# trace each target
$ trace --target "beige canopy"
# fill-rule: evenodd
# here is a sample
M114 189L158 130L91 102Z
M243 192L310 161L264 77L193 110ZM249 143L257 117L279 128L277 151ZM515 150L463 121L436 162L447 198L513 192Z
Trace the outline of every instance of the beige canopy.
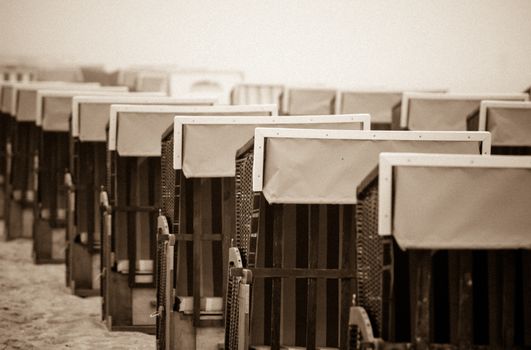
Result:
M527 103L527 108L513 108L509 106L503 107L488 107L486 113L486 130L492 133L492 144L496 146L531 146L531 103Z
M175 137L174 168L181 169L187 178L200 177L235 177L235 157L237 150L243 146L253 137L255 128L260 127L272 127L279 126L286 128L338 129L355 130L361 130L365 127L369 129L370 119L368 115L351 115L327 116L306 116L267 118L251 117L240 118L226 117L215 120L203 118L194 122L191 118L176 118L174 133Z
M74 104L72 120L72 135L79 138L83 142L106 142L106 128L109 120L111 105L116 104L171 105L214 105L215 99L197 99L175 98L149 96L145 96L138 94L130 94L132 95L114 96L100 96L80 97L74 98Z
M400 103L403 93L395 91L346 91L340 93L340 99L337 113L369 113L371 116L371 122L376 123L391 123L392 115L392 107Z
M2 86L2 92L1 111L4 113L11 113L12 109L12 96L14 88L13 85L4 83Z
M405 117L406 127L410 130L417 130L463 131L467 130L466 120L469 115L479 109L481 100L508 100L523 101L527 99L527 94L514 94L470 95L421 93L410 93L404 95L402 102L402 113L407 114L401 117L403 121Z
M109 143L108 148L111 150L116 150L120 156L161 156L161 136L166 129L172 124L174 117L178 115L185 116L207 116L230 115L267 116L276 115L276 105L221 106L139 106L113 105L111 108L111 116L109 132Z
M515 249L520 248L531 249L531 169L475 167L442 167L395 166L394 176L393 235L402 249Z
M72 111L72 100L74 96L99 95L109 95L113 94L120 95L127 92L127 88L121 87L99 87L95 88L91 88L75 90L39 90L37 98L37 118L36 123L46 131L50 131L69 132L69 122Z
M314 88L292 88L286 88L283 98L284 98L284 107L283 113L290 115L310 115L312 114L319 115L334 114L335 104L336 90L323 88L324 89Z
M262 156L255 154L255 163L253 181L259 181L258 177L263 177L262 190L265 198L271 203L334 204L356 204L356 189L361 182L378 164L378 157L381 152L455 153L460 154L480 154L481 140L489 139L488 133L439 133L437 137L424 132L391 132L379 131L353 132L351 137L334 137L332 131L321 131L330 137L322 138L269 137L265 136L265 148L263 164L263 172L259 170L260 164L255 164ZM259 190L260 186L253 185L254 190ZM291 133L302 132L293 129ZM261 130L257 128L256 135Z

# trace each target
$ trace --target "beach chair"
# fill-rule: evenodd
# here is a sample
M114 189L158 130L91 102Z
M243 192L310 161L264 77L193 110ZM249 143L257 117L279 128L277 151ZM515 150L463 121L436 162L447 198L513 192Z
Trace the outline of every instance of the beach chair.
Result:
M66 218L67 224L66 277L66 283L74 294L81 296L100 295L100 273L101 227L100 220L101 216L99 198L101 187L105 185L106 177L106 127L109 120L111 104L204 105L212 105L215 101L208 99L184 99L153 96L140 93L131 93L127 95L113 96L75 96L72 101L72 118L69 142L70 152L68 171L65 176L65 184L68 190L68 201Z
M349 311L356 284L355 264L356 258L356 187L377 164L379 152L405 150L429 153L441 153L488 154L490 150L490 134L483 132L418 132L270 129L257 128L255 132L254 144L240 150L236 162L236 207L237 219L235 243L229 254L229 283L231 294L227 296L226 313L232 317L227 324L225 349L269 348L274 349L292 349L298 347L309 349L348 349Z
M235 86L232 91L231 96L231 104L235 105L254 104L275 104L280 107L281 105L282 94L285 88L281 85L267 84L261 84L243 83Z
M231 92L234 86L244 80L244 73L239 71L220 70L187 69L189 70L182 70L172 71L170 74L169 92L171 96L185 96L208 95L217 97L220 104L230 104L231 98Z
M102 275L103 311L102 316L110 330L140 331L150 333L155 333L155 318L150 316L156 309L156 297L154 276L156 252L157 217L160 206L161 136L166 129L172 125L173 119L176 115L195 116L233 114L269 115L276 114L276 106L269 105L231 106L157 106L113 105L111 108L107 147L107 186L101 194L103 234L102 241Z
M13 67L0 67L0 220L4 218L5 189L6 171L6 148L10 123L10 114L8 110L4 111L3 105L4 97L9 100L9 96L4 93L4 83L15 82L28 82L34 79L33 71L27 68Z
M159 218L157 288L158 295L157 348L162 350L173 349L215 349L224 342L224 320L228 321L228 315L223 315L224 305L223 300L226 293L228 255L236 224L235 201L235 155L238 149L244 145L253 137L255 127L275 126L306 128L368 130L371 118L367 115L327 115L325 116L265 117L250 116L176 117L172 128L162 138L162 214Z
M392 129L396 130L437 131L463 131L467 130L467 117L472 113L478 109L482 100L503 100L524 101L528 100L529 96L523 93L487 94L464 94L407 92L403 94L401 103L395 106L393 110Z
M36 120L36 97L38 89L53 88L66 88L92 89L97 88L98 84L68 84L61 82L30 82L26 83L14 83L3 87L3 95L10 101L4 106L9 108L8 114L6 147L9 151L6 155L5 202L4 208L5 218L6 238L31 237L33 217L33 204L35 196L33 189L33 169L34 157L38 143L38 129L35 124Z
M350 349L522 349L531 347L531 244L529 208L531 204L531 157L381 153L379 166L358 188L356 252L356 276L355 303L350 310Z
M531 102L499 101L482 101L479 110L472 114L468 119L468 130L490 131L492 135L492 154L505 155L531 155Z
M33 204L33 257L36 264L49 263L64 263L66 235L66 198L65 173L68 167L69 151L69 122L72 112L72 100L75 95L98 95L123 94L127 92L127 87L100 87L88 91L87 89L65 90L37 90L36 117L38 147L33 169L34 173L34 191L36 195Z
M284 89L282 97L282 106L281 108L282 114L289 115L319 115L334 114L337 90L324 87L299 87L289 86Z

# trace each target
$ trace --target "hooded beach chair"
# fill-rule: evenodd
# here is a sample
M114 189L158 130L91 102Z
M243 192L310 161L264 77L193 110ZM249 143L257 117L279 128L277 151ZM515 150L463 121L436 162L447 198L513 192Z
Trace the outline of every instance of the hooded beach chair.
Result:
M492 154L519 155L531 155L531 102L501 101L482 101L479 110L468 118L468 129L472 131L489 131L492 135Z
M374 91L368 90L366 91L361 90L357 91L339 91L337 95L335 109L335 113L369 113L371 116L371 130L391 130L392 111L393 107L401 101L402 95L402 91L382 90L381 91L375 90Z
M10 124L10 114L9 110L4 111L4 97L7 101L11 93L11 87L9 83L22 82L28 82L34 80L34 75L32 70L27 68L11 67L1 67L0 70L0 219L4 218L5 189L6 171L6 148ZM4 93L4 85L6 85L6 90L10 91ZM9 90L7 87L9 84Z
M66 282L74 294L82 296L95 295L100 293L100 253L101 245L100 238L101 218L99 198L101 187L105 185L106 179L106 127L108 123L112 104L173 105L211 105L216 101L209 99L192 99L160 97L145 93L132 93L127 95L113 96L77 96L73 98L72 107L72 118L70 138L70 146L69 171L64 178L69 192L67 210L67 237Z
M36 123L36 117L37 92L41 89L51 88L64 89L96 89L98 84L73 84L61 82L31 82L27 83L14 83L6 90L6 94L9 99L10 115L7 134L7 146L8 150L6 162L5 200L6 234L7 238L26 237L31 237L31 233L33 221L33 204L35 197L34 189L33 166L39 138Z
M289 86L284 88L284 91L282 95L282 103L281 108L282 114L289 115L320 115L335 114L335 103L337 91L334 89L323 87L299 87Z
M36 196L34 202L33 247L34 259L37 264L46 263L63 263L66 240L66 198L65 173L68 167L69 153L69 122L72 112L72 100L75 95L97 95L124 94L128 89L124 87L98 87L97 89L37 90L36 121L38 133L38 147L36 159L34 166L34 185Z
M356 252L356 277L355 302L350 311L350 349L522 349L531 347L531 217L528 212L531 205L531 157L519 156L489 156L382 153L380 157L379 168L369 175L358 189Z
M223 301L226 292L228 253L237 223L235 209L235 186L238 180L235 176L235 153L252 138L256 127L273 126L331 129L368 130L371 118L367 115L327 115L323 116L269 117L250 116L176 117L172 128L162 138L162 215L159 219L159 235L157 283L158 301L157 348L162 350L173 349L215 349L224 342Z
M307 349L348 348L348 321L352 295L355 291L356 186L377 166L379 153L385 151L413 151L429 153L441 153L488 154L490 150L490 134L483 132L418 132L270 129L257 128L255 132L254 144L240 150L237 158L236 179L236 238L229 254L229 283L226 312L230 317L227 324L225 349L262 349L262 345L274 349L302 347Z
M235 105L256 104L275 104L280 107L281 105L282 94L285 88L281 85L267 84L261 84L243 83L235 86L232 91L231 96L231 104Z
M503 100L524 101L528 100L529 96L523 93L479 94L432 93L411 92L403 93L402 102L393 108L392 127L395 130L434 131L463 131L467 130L467 117L472 113L478 109L482 100Z
M271 105L229 106L157 106L113 105L111 108L107 147L107 185L101 195L103 232L102 243L102 272L103 316L110 330L128 330L155 333L155 318L149 316L155 311L156 299L154 272L158 211L160 207L161 177L161 137L164 131L172 125L173 119L176 115L198 116L232 114L271 115L276 114L276 106Z
M175 70L170 73L170 83L169 90L171 96L186 96L207 95L217 97L220 104L230 104L231 92L235 85L241 83L244 79L244 73L239 71L221 70L189 69L185 70Z

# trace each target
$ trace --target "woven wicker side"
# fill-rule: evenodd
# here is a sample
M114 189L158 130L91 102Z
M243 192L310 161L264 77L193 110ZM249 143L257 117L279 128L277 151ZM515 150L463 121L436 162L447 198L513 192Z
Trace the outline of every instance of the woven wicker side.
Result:
M356 207L356 221L357 239L356 243L357 259L356 263L357 271L357 304L367 311L376 337L388 336L389 330L390 308L389 301L392 288L391 284L392 278L392 266L393 260L392 256L391 241L378 236L378 181L374 171L370 179L361 186L358 192L358 203Z

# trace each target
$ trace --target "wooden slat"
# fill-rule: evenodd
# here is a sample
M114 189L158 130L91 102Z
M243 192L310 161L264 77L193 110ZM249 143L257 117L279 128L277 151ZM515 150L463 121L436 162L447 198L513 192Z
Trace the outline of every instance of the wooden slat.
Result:
M429 350L430 320L430 300L431 278L432 274L431 269L431 251L412 251L411 254L413 265L417 271L416 276L416 301L414 298L415 312L415 326L413 331L414 335L414 341L417 350Z
M502 332L501 325L501 300L500 263L499 252L495 251L489 251L487 256L488 264L488 294L489 316L489 344L494 347L501 347Z
M193 231L194 235L193 246L193 296L194 296L193 303L193 322L194 326L198 326L200 322L200 298L197 296L201 295L201 276L202 248L200 237L202 230L202 218L203 214L202 210L201 201L202 193L204 189L201 183L201 179L193 179L194 189L194 205L193 209L194 213L193 220Z
M327 326L326 339L326 345L329 347L338 347L338 342L339 326L338 328L339 317L338 313L339 307L339 281L336 279L340 277L339 274L333 278L326 281L327 286L326 297L326 322ZM339 205L327 205L327 263L326 268L329 270L333 270L339 268L340 254L340 216Z
M132 211L128 211L126 214L127 218L127 258L129 262L129 270L128 277L129 287L133 288L136 282L136 277L137 243L137 231L136 212ZM136 164L137 160L133 158L126 160L126 205L135 205L137 202L137 182L138 176Z
M312 278L308 280L307 302L306 319L306 349L315 349L316 345L316 328L317 306L317 279ZM308 240L308 268L315 269L318 267L319 253L319 220L320 208L316 205L310 205L310 220Z
M473 261L472 252L468 251L463 251L458 253L459 255L459 292L458 297L459 307L458 330L458 344L461 349L465 349L470 348L473 343L473 323L474 319L473 314L473 280L472 269Z
M271 305L271 350L280 350L280 341L281 337L280 330L281 296L282 280L279 278L272 278ZM273 242L272 267L281 269L282 265L282 242L283 234L282 230L283 216L283 207L280 203L273 205Z
M282 344L299 345L298 336L300 332L300 328L304 326L304 322L300 322L301 313L300 306L301 301L299 297L300 286L297 285L298 281L292 278L288 278L282 282L282 308L281 323L282 327L281 334ZM303 243L300 239L301 229L299 222L301 218L298 215L299 209L299 205L284 205L283 226L283 268L294 268L301 258L305 259L300 253L304 250ZM301 234L307 235L307 231Z
M503 329L502 341L504 349L509 349L514 346L515 326L514 322L515 318L514 299L515 301L515 259L514 252L508 251L503 251L502 256L503 279L502 304L503 309L502 316L502 331Z

